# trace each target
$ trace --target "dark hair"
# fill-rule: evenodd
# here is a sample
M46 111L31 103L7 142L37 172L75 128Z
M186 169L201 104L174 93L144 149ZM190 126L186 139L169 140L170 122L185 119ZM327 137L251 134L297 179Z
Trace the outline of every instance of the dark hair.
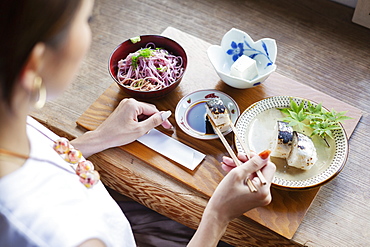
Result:
M33 48L39 42L43 42L52 47L58 47L58 44L62 41L75 14L80 6L81 0L0 0L0 35L1 39L0 50L0 100L10 104L16 79L19 75Z

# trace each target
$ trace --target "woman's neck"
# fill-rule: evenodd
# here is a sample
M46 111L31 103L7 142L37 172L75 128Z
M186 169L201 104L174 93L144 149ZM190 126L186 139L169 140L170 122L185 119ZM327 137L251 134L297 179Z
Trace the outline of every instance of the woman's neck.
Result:
M16 111L12 111L7 108L5 108L3 102L1 102L0 107L0 148L13 152L28 156L30 152L30 145L27 134L26 128L27 124L26 125L28 110L24 107L19 107ZM24 164L25 160L19 158L13 157L5 157L5 155L0 154L0 178L19 168Z

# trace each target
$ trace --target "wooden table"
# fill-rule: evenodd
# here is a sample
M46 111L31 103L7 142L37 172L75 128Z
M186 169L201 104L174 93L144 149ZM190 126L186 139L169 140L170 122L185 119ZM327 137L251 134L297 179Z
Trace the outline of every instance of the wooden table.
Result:
M111 88L112 81L107 72L107 60L111 51L119 43L125 39L140 34L161 33L170 25L204 41L218 45L223 34L233 26L246 31L255 39L269 37L276 38L278 46L277 76L285 75L287 80L295 80L362 110L363 117L354 131L350 140L350 154L346 166L339 176L315 193L316 197L302 221L299 221L294 234L269 229L256 222L252 215L240 217L231 224L224 240L240 246L250 245L263 246L282 244L317 246L329 246L368 245L369 234L367 230L370 224L368 211L369 193L367 186L370 180L366 162L370 155L365 151L370 135L366 130L369 126L368 112L370 108L369 75L370 63L368 58L370 34L369 30L350 23L352 9L327 1L280 1L279 6L272 1L254 2L204 1L168 2L164 4L156 1L144 2L132 1L123 5L117 1L101 1L97 0L95 6L92 26L94 34L92 48L75 83L61 98L48 104L42 111L34 112L33 116L39 119L60 134L71 137L81 134L85 130L76 126L75 122L100 95ZM101 153L93 157L96 163L102 159L107 162L98 162L100 169L104 169L103 182L122 193L131 197L161 213L173 218L191 227L196 227L208 198L202 191L197 191L174 179L126 151L116 148ZM267 88L267 84L253 90L262 91ZM226 89L222 83L218 82L218 90ZM111 17L130 15L122 20ZM112 163L118 158L122 160L121 164ZM125 180L125 185L118 181Z

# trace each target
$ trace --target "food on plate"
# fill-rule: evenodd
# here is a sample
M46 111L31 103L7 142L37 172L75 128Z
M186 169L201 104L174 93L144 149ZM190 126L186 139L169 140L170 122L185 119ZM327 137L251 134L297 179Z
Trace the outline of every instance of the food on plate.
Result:
M313 142L312 149L308 148L305 150L313 150L314 146L317 152L307 153L301 156L301 164L310 163L310 158L312 158L311 162L306 169L298 168L290 165L297 165L300 154L303 150L291 151L290 162L289 166L286 158L281 158L270 156L271 160L276 166L275 178L272 183L278 187L286 189L306 189L320 186L338 174L342 169L346 161L348 154L348 141L343 127L339 124L341 129L333 131L333 138L326 138L329 144L324 141L320 135L314 133L316 126L311 127L310 121L312 117L316 117L317 107L316 103L312 102L312 106L309 113L304 112L306 107L310 107L306 99L290 96L272 96L264 99L253 104L240 115L237 121L236 126L241 137L246 143L248 149L258 153L269 148L272 152L272 140L277 140L277 130L276 132L277 121L282 121L286 122L298 133L302 133L311 138ZM243 148L239 141L235 138L235 145L239 153L243 152ZM283 109L290 110L291 121L285 121L286 115ZM297 107L289 107L289 102L292 98L295 102ZM302 114L306 117L303 121L304 126L300 126ZM294 139L294 146L297 148L300 144ZM301 109L300 106L302 101L306 102ZM295 138L299 138L299 134L292 134L297 136ZM308 116L308 114L316 114L313 116ZM320 111L317 115L321 116ZM309 143L311 140L306 139ZM330 120L326 116L325 119ZM304 146L310 145L306 143ZM296 160L292 160L294 156Z
M316 149L312 140L310 137L302 133L293 130L293 129L288 123L281 121L277 121L275 133L272 142L271 140L272 147L272 151L271 156L286 159L288 165L294 167L305 170L309 169L315 164L318 159Z
M207 114L211 119L213 121L217 128L219 128L221 132L223 132L227 131L230 127L230 122L231 122L227 108L224 104L222 100L218 98L214 98L214 99L207 101L205 105Z
M155 44L149 43L143 48L133 53L130 53L126 58L122 59L118 63L117 79L122 85L134 90L147 91L159 90L172 84L178 80L184 73L183 61L181 56L177 56L170 54L167 50L160 48L152 48Z
M252 80L253 79L258 75L258 71L257 67L256 62L255 60L245 55L242 55L232 64L230 72L230 75L240 78L248 80Z
M288 158L289 155L291 151L293 138L293 129L288 123L281 121L277 121L275 129L275 134L273 135L272 146L271 150L272 150L271 156L282 158Z
M294 167L305 170L311 169L311 168L316 162L318 160L317 155L316 149L312 140L309 136L303 134L295 131L293 136L293 140L292 149L287 159L287 164Z

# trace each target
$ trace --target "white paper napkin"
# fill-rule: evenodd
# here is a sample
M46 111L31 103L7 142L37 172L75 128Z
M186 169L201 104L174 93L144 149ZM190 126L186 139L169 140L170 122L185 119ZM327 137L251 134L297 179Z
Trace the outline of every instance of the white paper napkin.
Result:
M153 129L148 133L137 139L137 140L143 144L159 153L180 164L193 171L200 163L206 155L178 141L155 129Z

